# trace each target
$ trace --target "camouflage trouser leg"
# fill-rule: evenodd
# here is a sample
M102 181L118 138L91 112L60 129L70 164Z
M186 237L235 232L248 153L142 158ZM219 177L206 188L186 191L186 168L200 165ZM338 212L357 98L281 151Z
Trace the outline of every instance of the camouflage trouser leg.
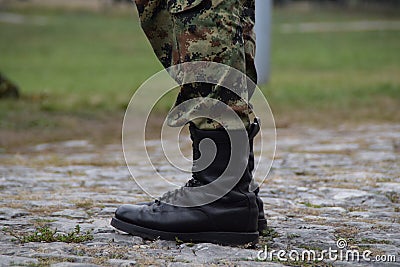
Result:
M136 0L142 27L152 46L156 55L165 68L181 63L199 61L210 61L225 64L247 74L255 83L257 78L254 64L255 44L255 38L253 30L254 24L254 0ZM219 100L227 104L242 120L245 125L249 125L249 116L251 112L247 104L248 94L250 97L255 87L245 87L236 94L221 86L203 83L191 83L182 86L175 105L197 97L207 97ZM192 120L199 129L214 129L221 126L216 121L204 118ZM179 118L169 116L169 124L173 126L181 124L189 119L191 112L190 108L179 114ZM223 120L231 120L222 116L221 120L232 129L237 126Z

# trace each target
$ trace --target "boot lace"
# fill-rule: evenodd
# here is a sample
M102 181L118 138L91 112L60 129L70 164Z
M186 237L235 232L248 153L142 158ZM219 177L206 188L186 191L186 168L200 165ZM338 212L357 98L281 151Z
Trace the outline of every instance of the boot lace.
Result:
M162 201L167 202L172 199L175 200L177 200L178 196L181 196L184 189L190 187L196 187L201 186L204 184L198 180L194 177L188 181L185 185L177 189L164 193L162 196L155 200L156 205L160 205Z

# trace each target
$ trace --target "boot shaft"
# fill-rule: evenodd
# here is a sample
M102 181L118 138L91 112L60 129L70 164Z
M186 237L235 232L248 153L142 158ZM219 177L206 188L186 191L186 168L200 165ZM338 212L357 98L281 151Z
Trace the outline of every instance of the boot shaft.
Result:
M247 131L233 130L228 132L224 129L212 130L203 130L197 129L192 123L190 126L190 135L192 140L193 154L193 166L192 171L195 179L199 181L203 184L209 184L220 178L226 180L230 179L234 182L234 186L247 192L253 177L252 172L254 169L254 162L253 141L260 128L258 120L255 120Z

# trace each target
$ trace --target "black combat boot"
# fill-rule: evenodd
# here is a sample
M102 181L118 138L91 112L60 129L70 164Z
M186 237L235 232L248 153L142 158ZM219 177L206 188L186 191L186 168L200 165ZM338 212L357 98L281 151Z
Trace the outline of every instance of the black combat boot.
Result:
M253 143L255 137L258 133L260 130L260 124L258 119L256 118L252 124L251 125L248 132L249 140L250 151L249 156L248 165L250 173L252 173L254 169L254 156ZM264 210L264 204L262 200L258 195L259 191L259 187L257 187L257 188L254 192L256 196L256 200L259 212L258 217L258 230L260 235L263 235L264 232L267 228L267 221L265 217Z
M253 145L253 141L255 137L258 133L260 129L260 127L258 119L255 119L254 123L252 123L248 132L249 141L250 149L248 164L250 173L252 173L254 169L254 160ZM254 192L256 196L256 201L259 212L258 215L258 231L261 236L263 233L267 228L267 221L265 217L264 210L264 206L263 202L259 196L258 197L259 191L259 190L258 186ZM194 179L190 179L185 185L186 187L197 186L201 185L199 182ZM142 203L138 203L135 205L145 205L149 206L153 204L155 202L144 202Z
M257 188L254 192L256 196L256 201L259 212L258 215L258 229L259 235L265 235L265 231L267 230L267 219L265 218L264 207L263 207L264 205L262 199L258 196L259 190L259 188Z
M200 130L191 124L190 129L193 146L193 157L194 161L193 172L193 178L184 187L168 193L150 205L124 205L118 208L111 223L116 228L129 233L151 239L158 238L172 240L178 239L191 242L210 242L222 244L237 245L258 242L258 222L259 210L254 192L249 191L252 175L249 166L249 158L250 148L245 137L238 146L243 148L242 154L235 149L231 159L231 148L230 139L226 130ZM202 140L211 139L216 147L212 153L210 149L200 149ZM200 156L202 159L212 158L211 163L204 169L198 168ZM234 187L227 192L223 191L227 188L218 183L214 186L214 182L221 179ZM214 197L217 196L216 200L208 204L199 206L195 204L203 201L205 197ZM212 191L200 193L194 189L210 184ZM251 130L248 133L250 141L254 137ZM224 193L222 197L218 197L218 193ZM239 177L232 173L241 173ZM241 166L236 171L236 165ZM179 206L169 203L179 203ZM228 163L233 160L234 164Z

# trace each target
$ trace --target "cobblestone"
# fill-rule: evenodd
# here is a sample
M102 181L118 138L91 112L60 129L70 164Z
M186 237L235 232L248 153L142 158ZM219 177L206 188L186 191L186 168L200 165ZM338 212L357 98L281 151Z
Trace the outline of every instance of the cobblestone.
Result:
M121 148L117 145L97 146L86 140L73 140L59 143L41 144L29 147L17 155L2 153L0 157L0 228L0 266L18 265L25 266L129 266L137 265L186 266L209 264L255 266L307 265L305 262L280 262L276 260L263 262L257 259L257 253L267 245L269 250L310 250L337 249L337 241L341 238L345 239L349 248L362 252L368 249L374 255L394 255L400 265L400 125L361 125L354 127L346 126L328 129L301 127L278 129L277 153L269 176L262 186L260 194L264 201L270 231L268 236L262 237L258 246L251 248L221 246L212 244L179 244L175 242L159 240L152 242L118 232L109 225L113 213L119 204L141 202L150 200L132 180L124 162ZM83 243L19 243L10 233L17 235L35 232L36 227L45 225L62 233L72 232L76 225L80 225L82 231L91 231L94 239ZM159 162L159 171L171 174L176 181L183 182L187 177L163 162ZM346 266L370 266L368 262L325 261L321 265ZM137 165L146 176L146 169L141 160ZM155 185L161 195L165 188Z

